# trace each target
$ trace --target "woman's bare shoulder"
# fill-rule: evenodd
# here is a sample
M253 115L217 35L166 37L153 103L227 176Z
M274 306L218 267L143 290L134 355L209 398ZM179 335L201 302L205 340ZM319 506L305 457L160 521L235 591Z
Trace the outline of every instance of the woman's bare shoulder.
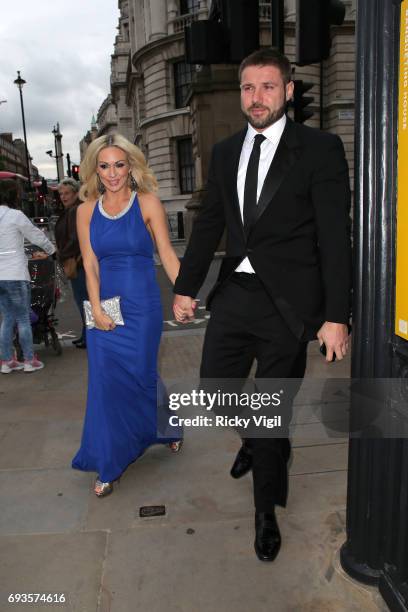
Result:
M78 218L85 220L90 220L90 217L91 218L97 202L92 200L86 200L78 206Z
M148 220L153 216L161 213L163 209L163 205L159 197L155 193L151 192L145 193L138 193L138 199L144 218Z

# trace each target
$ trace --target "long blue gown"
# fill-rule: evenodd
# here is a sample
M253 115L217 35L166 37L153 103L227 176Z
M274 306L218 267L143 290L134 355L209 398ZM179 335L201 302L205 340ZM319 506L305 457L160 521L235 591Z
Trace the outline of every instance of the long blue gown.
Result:
M163 392L163 386L157 374L157 357L162 328L162 310L153 257L153 243L144 222L136 194L119 216L111 217L104 210L100 202L95 206L90 225L90 238L92 247L99 261L101 300L119 295L125 326L117 326L111 331L103 331L95 328L87 330L88 364L88 388L87 407L80 449L72 461L72 468L97 472L101 481L108 482L117 479L128 465L140 456L148 446L157 443L166 443L180 437L180 431L174 431L175 436L164 438L157 437L157 421L158 387Z

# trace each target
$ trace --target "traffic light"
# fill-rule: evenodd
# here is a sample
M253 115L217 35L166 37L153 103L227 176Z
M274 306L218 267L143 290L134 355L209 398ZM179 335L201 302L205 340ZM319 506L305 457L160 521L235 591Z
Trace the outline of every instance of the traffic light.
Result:
M345 17L345 4L340 0L296 0L296 56L295 63L300 66L316 63L328 58L331 46L330 25L341 25Z
M79 175L80 167L81 166L73 164L75 165L72 165L72 177L73 179L78 181L79 179Z
M293 100L292 105L294 109L294 118L295 122L302 123L311 118L314 114L312 110L305 108L314 101L314 96L305 96L304 94L308 92L314 85L314 83L306 82L299 80L294 80L294 89Z
M213 0L208 21L193 21L190 26L185 28L185 51L187 63L198 64L239 63L249 54L259 48L259 6L257 1L251 0Z

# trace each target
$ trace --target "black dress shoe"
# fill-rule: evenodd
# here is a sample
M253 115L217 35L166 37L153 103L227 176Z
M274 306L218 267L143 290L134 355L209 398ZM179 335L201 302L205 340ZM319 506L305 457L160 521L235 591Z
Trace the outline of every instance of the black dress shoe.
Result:
M281 537L274 510L270 513L255 513L255 528L256 534L254 546L255 546L255 551L259 560L269 562L274 561L279 552L281 545Z
M233 478L237 479L243 476L247 473L252 469L252 454L246 450L245 446L242 446L237 455L233 465L231 469L230 473Z
M75 345L76 345L84 341L82 337L78 337L80 338L77 338L73 340L72 339L72 344Z
M81 349L86 349L87 347L87 345L85 341L83 340L79 342L78 342L75 344L76 348Z

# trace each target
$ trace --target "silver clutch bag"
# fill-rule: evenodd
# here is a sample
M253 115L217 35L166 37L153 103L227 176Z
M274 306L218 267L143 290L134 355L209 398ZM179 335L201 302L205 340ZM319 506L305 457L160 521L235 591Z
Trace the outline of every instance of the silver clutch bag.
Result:
M120 296L115 296L115 297L103 300L101 300L101 305L102 309L113 321L117 325L124 325L124 321L120 307ZM87 328L91 329L95 327L95 321L93 316L92 309L90 301L85 300L83 303L85 318L85 323Z

